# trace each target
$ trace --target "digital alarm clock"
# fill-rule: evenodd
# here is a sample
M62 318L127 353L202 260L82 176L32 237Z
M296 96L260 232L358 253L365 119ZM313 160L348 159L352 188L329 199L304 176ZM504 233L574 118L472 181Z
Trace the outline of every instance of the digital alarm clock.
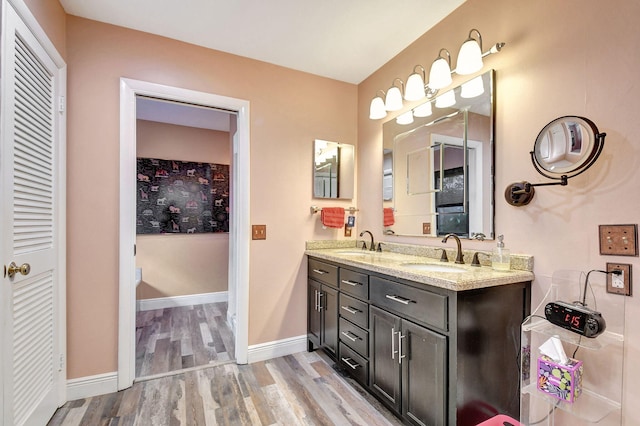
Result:
M566 329L590 338L596 337L604 331L606 327L606 323L600 312L595 311L583 306L560 301L548 303L545 307L545 317L550 322Z

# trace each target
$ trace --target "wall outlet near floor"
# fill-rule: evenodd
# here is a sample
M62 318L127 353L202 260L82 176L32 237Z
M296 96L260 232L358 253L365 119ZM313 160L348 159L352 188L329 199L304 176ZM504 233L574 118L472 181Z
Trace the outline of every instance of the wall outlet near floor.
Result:
M607 285L606 289L608 293L620 294L621 295L631 296L631 264L610 263L606 263L606 271L609 272L616 270L622 271L622 274L607 274Z
M266 240L266 225L252 225L252 239L255 240Z

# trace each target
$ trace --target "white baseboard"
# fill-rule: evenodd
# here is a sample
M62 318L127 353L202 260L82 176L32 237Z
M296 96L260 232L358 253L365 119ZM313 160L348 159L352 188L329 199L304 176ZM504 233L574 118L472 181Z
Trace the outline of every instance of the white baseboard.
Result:
M175 307L196 305L199 304L224 302L228 301L228 294L227 290L222 292L216 292L179 296L137 300L136 303L136 307L137 311L143 311Z
M308 350L307 349L307 334L277 341L254 345L250 345L248 349L248 363L251 363L288 355Z
M117 372L110 372L112 373L107 373L73 379L67 380L67 401L71 401L111 393L117 392Z

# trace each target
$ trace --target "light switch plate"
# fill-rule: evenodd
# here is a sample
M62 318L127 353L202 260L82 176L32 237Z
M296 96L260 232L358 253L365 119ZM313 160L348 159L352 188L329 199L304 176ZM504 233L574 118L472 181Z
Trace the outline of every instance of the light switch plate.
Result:
M631 296L631 271L632 265L628 264L614 263L606 263L606 271L610 272L614 270L621 270L623 274L619 275L607 274L607 284L606 289L608 293L620 294L621 295Z
M633 256L638 256L637 224L629 225L599 225L599 231L600 253L602 255Z
M431 234L431 223L423 223L423 231L422 233L426 235Z
M252 239L255 240L266 240L266 225L252 225Z

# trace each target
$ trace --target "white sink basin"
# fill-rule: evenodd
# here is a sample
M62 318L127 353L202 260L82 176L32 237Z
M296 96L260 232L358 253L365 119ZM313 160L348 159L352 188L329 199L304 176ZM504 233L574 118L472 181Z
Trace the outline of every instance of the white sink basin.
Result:
M367 255L373 253L373 252L366 250L359 249L355 249L353 250L342 250L334 252L337 254L344 255Z
M459 267L441 264L433 264L411 263L404 263L400 266L407 268L416 270L433 272L450 273L456 273L467 272L467 270L463 268Z

